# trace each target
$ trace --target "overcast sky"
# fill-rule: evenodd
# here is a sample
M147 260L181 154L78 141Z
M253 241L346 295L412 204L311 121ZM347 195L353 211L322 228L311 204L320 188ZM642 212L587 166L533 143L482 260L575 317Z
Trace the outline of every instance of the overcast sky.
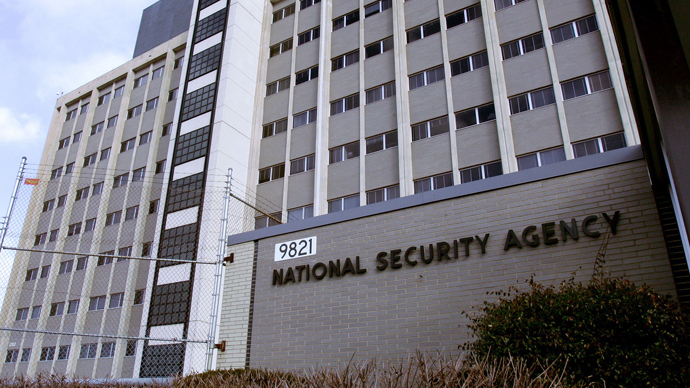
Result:
M61 93L67 93L131 59L142 11L157 0L0 0L0 98L0 216L5 216L22 155L28 158L27 178L36 176L45 139L57 99Z

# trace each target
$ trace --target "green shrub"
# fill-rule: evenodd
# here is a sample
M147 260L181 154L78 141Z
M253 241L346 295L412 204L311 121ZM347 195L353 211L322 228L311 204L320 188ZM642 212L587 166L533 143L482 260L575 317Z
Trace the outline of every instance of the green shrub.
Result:
M484 304L479 315L471 317L471 328L479 339L463 347L479 355L500 358L510 356L522 358L533 363L554 364L558 370L565 368L568 380L574 383L605 383L607 387L641 387L648 386L671 387L690 387L690 329L676 302L656 293L646 286L637 287L628 280L595 275L587 284L566 281L558 287L546 287L529 280L530 289L513 295L501 292L498 302Z

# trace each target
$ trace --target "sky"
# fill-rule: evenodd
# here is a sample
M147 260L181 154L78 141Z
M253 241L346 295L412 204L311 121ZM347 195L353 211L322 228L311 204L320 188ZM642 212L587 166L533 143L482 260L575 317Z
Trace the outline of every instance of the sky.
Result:
M0 0L0 98L0 217L5 217L22 156L27 156L27 178L34 177L39 166L42 151L57 99L63 93L67 93L131 59L133 52L142 11L157 0ZM13 214L13 223L20 221Z

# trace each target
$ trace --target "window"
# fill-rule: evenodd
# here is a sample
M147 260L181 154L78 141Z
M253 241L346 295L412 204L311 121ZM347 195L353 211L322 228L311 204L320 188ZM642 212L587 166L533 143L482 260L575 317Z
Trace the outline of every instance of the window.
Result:
M496 11L500 10L507 7L520 3L527 0L495 0L495 5Z
M459 129L478 124L494 120L496 119L494 103L455 113L456 123L456 129Z
M285 118L265 125L264 124L262 134L262 138L264 138L275 135L279 133L287 131L287 118Z
M109 102L111 95L111 93L109 92L99 96L97 103L97 106L99 106Z
M125 353L125 357L129 357L137 355L136 354L136 352L137 340L127 340Z
M314 67L296 73L296 85L298 85L316 78L318 77L318 66L314 66Z
M127 260L127 257L131 257L132 255L132 246L128 247L119 248L118 251L118 255L117 262L122 262Z
M132 206L134 207L127 208L126 211L125 217L125 221L136 219L138 215L139 206Z
M86 103L81 106L80 115L84 114L88 112L89 103Z
M332 59L332 72L337 70L359 62L359 50L354 51Z
M489 65L488 59L488 55L487 51L482 51L482 52L469 56L450 62L451 70L451 76L454 76L468 72L487 66Z
M58 274L62 274L71 273L73 268L73 260L66 260L68 261L63 261L60 263L59 270Z
M82 135L82 131L78 131L80 132L76 132L73 136L73 143L76 143L80 141Z
M40 357L40 361L51 361L54 359L55 353L55 346L50 346L52 347L43 347L41 351Z
M17 362L19 353L19 350L17 349L9 349L8 351L7 349L7 354L6 356L5 363L13 363Z
M280 211L276 213L270 214L270 217L266 216L255 217L255 229L258 229L267 227L281 224L280 220L282 216Z
M365 58L369 58L393 49L394 45L392 37L390 37L366 46L365 47Z
M135 290L133 305L139 305L144 303L144 299L145 291L144 289L137 289L139 290Z
M330 103L330 112L331 116L336 115L343 112L354 109L359 107L359 93L353 95L334 101Z
M114 181L113 188L121 187L122 186L126 186L128 182L129 173L125 173L114 178Z
M106 226L114 225L119 223L121 218L121 211L117 211L112 213L107 214L106 218L105 225Z
M175 88L175 89L170 90L168 96L168 101L170 101L174 100L178 98L179 88Z
M51 171L51 175L50 179L56 179L62 176L63 167L62 169L62 166Z
M34 246L40 245L44 243L45 243L46 237L47 237L47 233L43 233L35 236Z
M78 271L86 269L88 261L88 256L78 257L77 260L76 271Z
M99 182L93 185L93 189L92 196L101 194L103 190L104 182Z
M53 242L57 240L59 233L59 229L54 229L56 230L51 230L49 237L49 242Z
M21 308L17 310L17 311L15 319L17 321L22 321L27 320L28 316L29 308Z
M307 124L316 121L317 110L318 109L314 108L310 110L293 115L293 129Z
M604 90L611 89L613 86L610 77L609 70L597 73L566 82L561 83L564 101L566 100L593 93Z
M360 20L359 13L359 9L349 13L345 15L333 19L333 32L344 27L355 23Z
M271 58L272 57L273 57L280 54L285 52L291 50L293 46L293 38L290 38L286 40L281 42L274 45L269 48L270 52L269 54Z
M162 77L162 76L164 72L164 66L162 66L158 68L154 70L153 70L151 79L154 80L158 78Z
M295 5L294 3L277 11L273 12L273 22L276 22L290 15L294 14L295 10Z
M124 85L115 89L114 94L114 98L116 98L122 96L124 92Z
M58 149L59 150L65 148L69 145L71 137L66 137L66 138L59 140Z
M94 153L84 157L83 167L86 167L95 163L96 163L97 159L97 153Z
M290 173L291 175L315 169L315 155L313 154L308 156L307 156L290 161Z
M328 201L328 213L332 213L354 208L359 207L359 194L349 196L335 199Z
M492 163L459 170L460 172L461 183L466 183L491 177L498 176L503 174L502 165L500 161Z
M139 77L134 80L134 84L133 88L136 88L142 86L146 84L148 80L148 74L146 74L144 75Z
M78 311L79 304L79 300L78 299L76 300L70 300L68 303L68 307L66 315L67 314L76 314Z
M91 127L91 131L90 134L93 135L101 132L104 128L104 122L99 122L101 123L96 124Z
M321 28L317 27L299 34L298 35L298 46L309 42L318 38L319 38L320 34L320 29Z
M46 278L49 276L50 270L51 265L47 265L42 267L41 266L40 278Z
M106 296L104 294L103 296L99 296L93 297L90 298L90 302L88 310L89 311L103 310L105 307Z
M412 133L413 141L419 140L431 137L445 133L449 131L448 117L443 117L421 123L412 125Z
M305 219L313 217L313 205L306 206L294 209L288 210L288 215L287 222Z
M626 141L623 133L618 133L573 144L574 157L576 158L626 147Z
M366 192L367 205L379 202L381 202L401 197L400 196L399 191L399 185L392 186Z
M71 346L69 345L61 345L58 350L58 354L57 359L60 360L64 360L68 359Z
M157 199L149 202L149 209L148 214L152 214L156 212L157 212L158 208L159 200Z
M470 21L482 17L481 4L477 4L453 13L446 16L447 28L451 28L458 25L466 23Z
M42 308L42 306L35 306L32 308L30 320L31 319L38 319L40 316Z
M167 136L170 132L172 128L172 123L169 123L164 125L163 124L161 136Z
M161 160L163 161L158 161L156 164L155 171L154 173L156 174L161 173L165 171L166 164L166 160Z
M70 236L76 235L80 234L81 230L82 223L80 222L78 223L72 224L68 226L68 231L67 235Z
M544 41L542 32L527 37L501 45L503 59L505 60L531 52L544 47Z
M38 273L38 268L35 268L27 270L26 274L25 281L32 281L36 279L37 279Z
M114 127L117 123L118 116L117 115L108 119L107 125L107 129L108 128Z
M145 175L145 167L142 167L133 171L132 182L143 180Z
M77 115L77 110L76 108L67 112L65 121L68 121L76 117Z
M517 160L519 170L524 170L541 166L558 162L564 161L566 160L564 148L562 147L557 148L545 151L541 151L534 153L518 157Z
M76 194L75 201L80 201L78 200L86 199L88 196L90 187L88 185L87 187L80 189L77 190Z
M434 83L445 79L444 66L440 66L409 76L409 89L411 90Z
M267 84L266 96L272 95L284 90L289 89L290 85L290 77L287 77L280 80Z
M395 85L395 81L391 81L391 82L375 87L366 91L366 102L367 104L375 102L390 97L395 96L396 92Z
M111 294L110 297L109 308L118 308L122 307L124 298L124 293L114 293L116 294Z
M397 130L392 131L366 139L366 152L367 154L399 146L398 145L398 139Z
M581 36L598 30L598 26L595 15L593 15L569 23L565 25L559 26L551 29L551 33L553 44L554 44Z
M85 221L85 226L84 231L87 232L95 230L96 218L92 218Z
M159 97L156 97L152 99L147 101L146 106L146 111L149 111L157 108L159 99Z
M173 69L176 69L182 66L184 61L184 56L181 57L177 58L176 58L174 62L174 66Z
M64 206L66 203L67 195L64 195L59 197L58 198L57 206L58 208Z
M447 187L453 186L453 177L452 173L446 173L439 175L421 179L414 181L414 188L415 194L428 191L439 189Z
M55 200L53 199L44 202L43 209L42 211L44 212L52 210L54 208Z
M127 119L130 119L139 115L142 113L142 104L141 104L129 109L127 115Z
M355 142L333 148L329 150L329 163L335 163L343 161L352 158L359 157L359 141Z
M74 170L75 163L74 162L67 164L65 167L65 175L72 173Z
M315 4L320 2L320 0L300 0L300 10L302 10Z
M30 358L31 354L31 348L23 348L21 357L20 362L28 362Z
M89 343L85 344L82 344L81 347L79 357L81 359L89 359L94 358L96 357L97 347L97 343Z
M385 10L391 8L392 4L392 0L382 0L365 6L365 18L384 11Z
M144 242L146 243L142 243L141 256L144 257L149 257L151 254L151 250L152 242Z
M259 183L262 183L282 178L284 177L285 167L285 163L281 164L262 169L259 170Z
M548 87L546 88L516 96L509 99L511 114L514 114L534 109L555 103L555 95L552 87Z
M59 316L63 315L65 304L64 302L59 302L55 303L52 303L49 315L52 316Z
M407 30L407 42L409 43L426 38L427 37L436 33L440 32L440 20L434 20L423 25Z

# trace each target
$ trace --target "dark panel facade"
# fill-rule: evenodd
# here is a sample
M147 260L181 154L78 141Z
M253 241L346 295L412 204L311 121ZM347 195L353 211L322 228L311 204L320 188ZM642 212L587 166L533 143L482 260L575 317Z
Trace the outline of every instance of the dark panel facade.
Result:
M160 0L143 11L133 57L136 57L153 48L188 30L194 1L192 0Z

